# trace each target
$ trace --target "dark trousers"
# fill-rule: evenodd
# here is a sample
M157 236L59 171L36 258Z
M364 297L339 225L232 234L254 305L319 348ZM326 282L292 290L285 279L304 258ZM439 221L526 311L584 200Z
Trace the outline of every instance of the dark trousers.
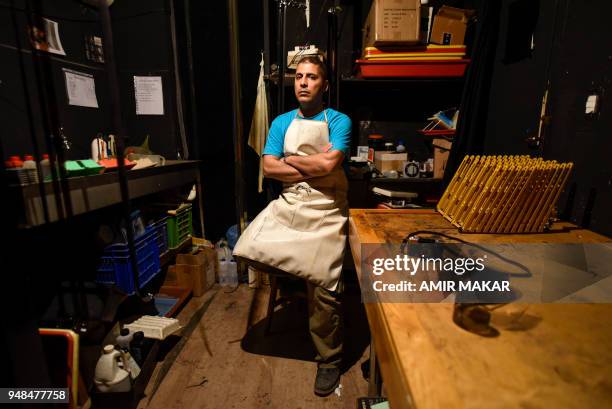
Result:
M343 345L343 325L342 308L340 297L342 283L340 282L336 291L329 291L324 288L310 284L308 286L309 328L312 339L318 352L317 361L321 367L336 367L340 365L342 359Z

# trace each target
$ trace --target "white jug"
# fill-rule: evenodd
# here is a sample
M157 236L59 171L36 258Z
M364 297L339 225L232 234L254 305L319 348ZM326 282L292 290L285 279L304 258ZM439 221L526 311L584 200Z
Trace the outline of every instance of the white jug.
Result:
M95 377L94 381L97 388L100 392L128 392L131 388L130 378L128 371L119 367L118 364L118 359L120 356L120 352L114 349L114 345L105 345L103 354L102 354L97 363L95 370Z

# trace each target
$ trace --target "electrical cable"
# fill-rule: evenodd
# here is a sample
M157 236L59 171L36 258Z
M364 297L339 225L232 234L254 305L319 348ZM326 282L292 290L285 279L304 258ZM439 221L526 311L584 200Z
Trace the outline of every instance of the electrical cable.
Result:
M507 258L496 252L475 243L469 242L459 238L435 231L425 230L419 230L406 235L402 241L400 248L400 252L403 254L407 254L407 248L413 237L416 237L420 234L428 234L436 236L443 237L447 239L456 241L463 244L477 248L485 252L493 255L505 262L519 268L525 272L524 274L516 273L508 273L509 276L520 277L531 277L532 275L531 271L525 266L513 260ZM438 243L435 239L425 238L418 238L418 243ZM461 255L448 249L452 253L456 255Z

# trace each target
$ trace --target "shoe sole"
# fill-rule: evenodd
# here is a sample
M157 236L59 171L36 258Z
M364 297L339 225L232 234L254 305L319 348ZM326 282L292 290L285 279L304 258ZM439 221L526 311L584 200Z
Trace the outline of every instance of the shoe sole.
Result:
M333 387L328 390L323 390L317 389L315 388L314 392L316 396L324 397L329 395L335 391L335 390L338 386L340 382L340 376Z

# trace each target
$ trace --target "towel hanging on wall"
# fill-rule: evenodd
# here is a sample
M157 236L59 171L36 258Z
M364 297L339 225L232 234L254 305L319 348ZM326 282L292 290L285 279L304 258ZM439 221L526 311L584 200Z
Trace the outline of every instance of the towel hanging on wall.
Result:
M260 70L257 89L257 96L248 139L248 145L255 150L257 154L261 157L264 147L269 128L268 104L265 84L264 79L264 65L263 52L262 55L260 65ZM259 168L258 185L258 192L262 193L263 189L262 185L263 179L263 162L260 158Z

